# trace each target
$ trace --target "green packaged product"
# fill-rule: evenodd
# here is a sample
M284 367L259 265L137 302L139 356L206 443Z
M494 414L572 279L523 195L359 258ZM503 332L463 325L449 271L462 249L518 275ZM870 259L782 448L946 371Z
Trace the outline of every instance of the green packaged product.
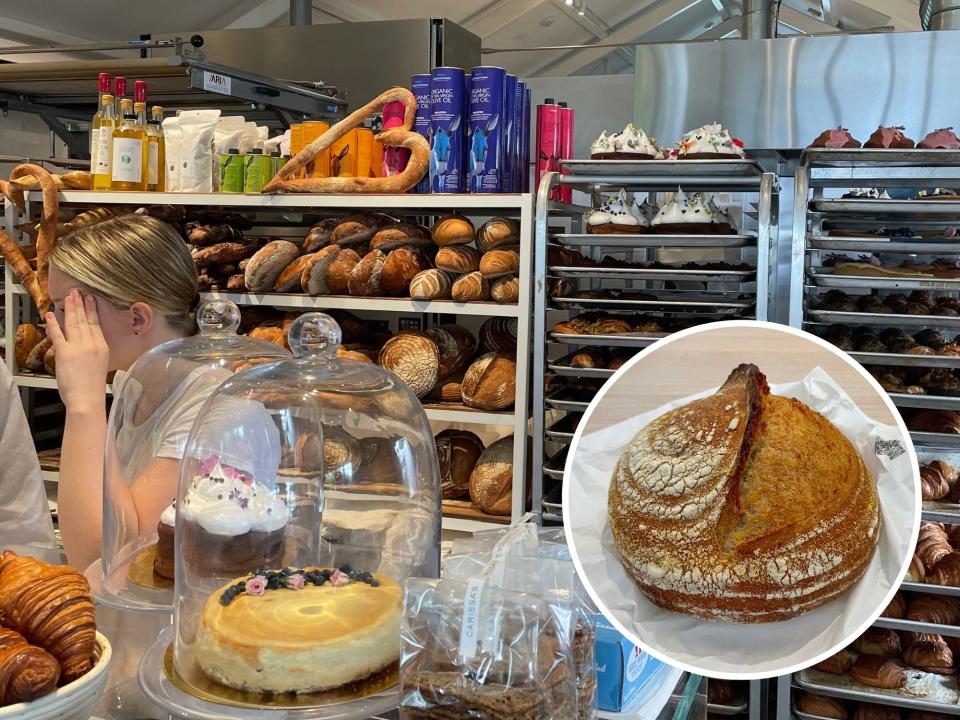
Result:
M235 149L231 149L226 153L219 155L220 171L220 182L219 187L221 192L243 192L245 183L244 180L245 173L244 164L244 157L239 154L239 150Z
M270 157L264 155L262 149L253 149L249 155L244 156L244 192L251 193L260 193L263 188L273 177L273 163Z

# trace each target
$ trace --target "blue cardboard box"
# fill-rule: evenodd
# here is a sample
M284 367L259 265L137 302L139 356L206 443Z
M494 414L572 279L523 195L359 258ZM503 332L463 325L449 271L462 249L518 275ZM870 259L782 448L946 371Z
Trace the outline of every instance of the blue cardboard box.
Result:
M593 616L596 625L595 640L595 650L597 673L597 707L602 710L618 712L628 706L654 678L662 668L664 664L635 645L612 626L600 613Z

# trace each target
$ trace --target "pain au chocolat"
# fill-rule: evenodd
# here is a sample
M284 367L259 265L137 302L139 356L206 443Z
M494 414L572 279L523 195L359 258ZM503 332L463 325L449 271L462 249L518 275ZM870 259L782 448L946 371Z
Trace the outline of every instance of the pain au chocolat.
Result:
M880 535L879 502L874 482L856 449L825 417L795 399L771 395L764 375L755 365L738 366L716 393L662 414L638 433L620 456L609 491L609 516L614 541L624 568L645 596L662 608L718 621L750 623L781 621L806 613L841 596L866 570Z

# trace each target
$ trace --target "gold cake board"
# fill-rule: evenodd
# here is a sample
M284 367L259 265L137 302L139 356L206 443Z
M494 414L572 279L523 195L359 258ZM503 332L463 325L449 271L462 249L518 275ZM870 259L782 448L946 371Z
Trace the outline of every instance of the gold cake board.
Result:
M157 544L155 543L144 548L135 554L130 564L127 575L128 579L136 585L150 589L161 590L174 590L174 581L159 575L153 570Z
M366 678L331 690L308 693L287 693L279 694L251 692L228 687L207 677L195 663L190 663L184 676L180 674L173 664L173 645L171 642L164 655L163 668L166 676L177 688L201 700L242 708L262 709L299 708L304 709L334 705L362 699L390 689L399 682L399 661L393 663L384 669Z

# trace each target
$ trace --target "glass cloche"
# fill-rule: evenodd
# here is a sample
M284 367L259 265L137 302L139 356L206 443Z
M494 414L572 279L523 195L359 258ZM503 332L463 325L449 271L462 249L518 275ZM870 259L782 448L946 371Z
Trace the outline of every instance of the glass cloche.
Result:
M99 600L123 609L170 611L173 602L174 506L180 474L180 461L194 420L206 399L222 382L243 368L291 357L287 351L273 344L237 335L241 314L233 302L218 300L201 305L197 314L198 334L164 343L141 356L126 373L119 373L114 382L114 396L108 424L105 461L102 557L86 571Z
M399 658L403 583L409 577L438 576L441 511L437 457L429 420L414 393L396 376L372 364L335 357L341 338L339 325L326 314L310 313L293 321L288 338L296 358L248 369L225 381L207 400L190 433L182 465L176 517L177 543L173 669L188 694L217 703L250 708L296 708L312 717L344 717L344 704L394 692Z

